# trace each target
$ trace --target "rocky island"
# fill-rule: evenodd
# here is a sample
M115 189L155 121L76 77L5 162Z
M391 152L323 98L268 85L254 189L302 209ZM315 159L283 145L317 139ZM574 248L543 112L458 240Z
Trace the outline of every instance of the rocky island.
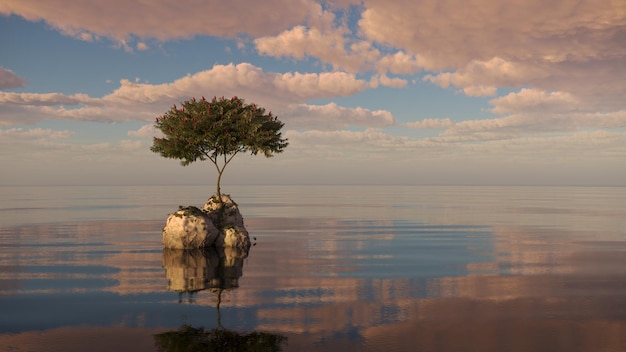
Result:
M162 235L162 243L166 248L177 249L190 249L207 248L212 246L221 247L227 247L248 250L251 244L248 232L245 228L243 218L237 205L229 195L223 195L210 197L201 209L195 206L179 207L179 210L168 216Z

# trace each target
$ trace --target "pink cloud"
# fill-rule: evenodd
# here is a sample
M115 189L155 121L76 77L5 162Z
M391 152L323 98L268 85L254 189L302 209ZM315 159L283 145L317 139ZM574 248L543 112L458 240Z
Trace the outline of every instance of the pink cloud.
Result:
M26 2L18 0L5 0L0 6L0 14L21 16L31 21L43 20L65 34L84 39L88 35L111 38L117 40L126 40L132 36L143 38L154 38L161 41L182 38L188 38L198 35L210 35L234 38L241 33L256 36L275 34L285 28L303 21L315 5L312 1L268 0L260 6L247 0L235 0L227 1L215 0L205 1L181 0L174 2L167 0L141 1L111 0L103 2L87 2L79 0L34 0Z
M27 81L24 79L18 76L11 70L1 67L0 68L0 89L7 89L18 88L26 85Z

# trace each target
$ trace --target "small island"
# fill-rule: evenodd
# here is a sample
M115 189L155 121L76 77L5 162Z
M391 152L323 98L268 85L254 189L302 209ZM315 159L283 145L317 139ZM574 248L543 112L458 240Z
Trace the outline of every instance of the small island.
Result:
M247 250L251 244L248 232L245 228L242 216L237 205L229 195L222 195L220 185L221 179L225 168L238 153L250 152L254 156L260 152L268 158L283 151L288 145L287 139L283 138L280 130L285 125L269 112L255 104L246 104L244 100L235 96L229 99L215 97L210 101L204 98L187 100L181 103L180 108L175 105L163 115L156 118L154 127L163 133L163 137L154 137L151 150L166 158L179 159L182 165L186 166L198 160L211 160L217 171L216 192L201 209L194 206L180 206L178 210L169 216L163 231L162 243L166 248L181 249L205 248L213 246L240 248Z
M162 243L166 248L179 249L192 249L209 247L214 245L222 247L232 247L247 250L251 245L248 232L245 228L243 218L236 203L227 195L222 195L220 200L215 196L211 197L201 209L194 206L180 207L179 210L169 216L163 229Z

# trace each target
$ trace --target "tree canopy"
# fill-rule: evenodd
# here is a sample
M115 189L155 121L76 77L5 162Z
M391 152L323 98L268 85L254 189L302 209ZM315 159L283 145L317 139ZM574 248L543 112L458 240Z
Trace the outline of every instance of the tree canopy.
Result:
M221 177L225 168L236 154L250 152L253 156L261 153L267 157L271 157L275 154L283 151L288 145L287 139L282 138L281 129L284 125L276 116L255 104L246 104L244 100L235 96L229 99L213 97L211 102L203 97L198 100L194 98L182 102L180 107L174 106L162 116L157 117L154 126L163 133L164 137L155 137L151 150L167 158L179 159L182 165L186 166L198 160L209 160L215 165L217 172L217 187L216 196L221 202L220 183Z

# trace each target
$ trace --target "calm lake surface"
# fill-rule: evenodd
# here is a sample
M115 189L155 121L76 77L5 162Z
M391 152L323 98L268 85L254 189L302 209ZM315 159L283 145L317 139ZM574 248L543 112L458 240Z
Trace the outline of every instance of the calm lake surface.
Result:
M184 351L171 347L188 331L236 331L242 335L258 332L280 337L274 345L289 351L626 351L626 187L461 187L393 186L224 186L222 190L236 199L255 244L246 255L221 251L168 251L161 248L161 230L167 217L181 205L202 206L213 190L211 186L201 187L140 186L128 187L0 187L0 351Z

